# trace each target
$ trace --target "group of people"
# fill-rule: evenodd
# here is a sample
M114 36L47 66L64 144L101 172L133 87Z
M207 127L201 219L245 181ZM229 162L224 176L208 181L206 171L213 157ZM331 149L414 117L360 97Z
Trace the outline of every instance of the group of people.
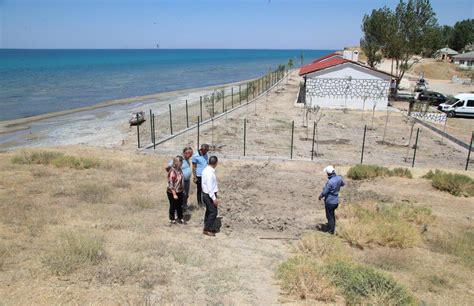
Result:
M205 208L203 235L214 236L216 232L214 224L218 214L218 209L220 202L217 195L218 191L217 181L215 171L219 159L215 156L208 156L209 144L202 144L199 150L194 155L192 147L184 147L182 155L175 156L166 169L168 174L167 194L169 201L169 220L170 224L186 224L183 213L188 207L188 200L191 183L191 179L197 186L197 205ZM326 230L331 234L335 233L336 220L335 213L339 203L339 192L341 187L345 185L342 177L337 175L334 166L327 166L324 170L328 179L319 197L319 200L324 200L327 222Z
M218 214L218 206L220 202L217 195L218 189L215 169L218 163L218 158L215 156L208 156L209 144L202 144L199 150L194 155L192 147L187 147L183 149L183 154L175 157L168 165L166 169L168 174L167 193L170 205L169 210L169 220L170 224L177 224L175 223L186 224L183 213L188 207L188 201L191 183L191 179L197 186L196 195L197 193L197 204L201 207L205 206L204 227L203 234L210 236L215 236L216 231L214 227L214 224Z

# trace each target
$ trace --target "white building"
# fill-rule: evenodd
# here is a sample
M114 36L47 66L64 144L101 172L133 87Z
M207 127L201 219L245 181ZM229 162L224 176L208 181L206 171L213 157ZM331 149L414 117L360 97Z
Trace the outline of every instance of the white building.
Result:
M383 110L387 108L388 102L388 97L391 83L396 77L388 73L365 66L357 62L357 55L341 55L333 53L319 59L308 65L301 67L299 74L304 77L305 82L304 85L305 103L311 106L319 105L320 107L331 108L370 109L374 106L378 110ZM343 56L356 59L354 61L343 57Z
M473 69L474 67L474 51L469 52L465 53L464 53L453 56L453 60L454 62L459 68L464 69Z
M447 47L437 50L433 55L433 57L438 60L451 62L452 61L452 57L458 54L458 52L454 50Z

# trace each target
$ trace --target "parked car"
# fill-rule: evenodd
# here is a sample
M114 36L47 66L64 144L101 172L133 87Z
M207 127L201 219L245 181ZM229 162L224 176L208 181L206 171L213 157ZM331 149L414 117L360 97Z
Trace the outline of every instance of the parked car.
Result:
M415 86L414 92L419 92L426 91L427 89L427 84L424 82L417 82L417 84Z
M429 101L430 105L434 105L437 106L442 103L445 103L447 99L444 95L438 92L428 91L424 91L417 94L416 99L420 101Z
M474 94L470 93L461 93L452 98L448 99L448 102L442 103L438 106L438 110L442 111L446 113L451 117L460 116L465 116L474 117Z

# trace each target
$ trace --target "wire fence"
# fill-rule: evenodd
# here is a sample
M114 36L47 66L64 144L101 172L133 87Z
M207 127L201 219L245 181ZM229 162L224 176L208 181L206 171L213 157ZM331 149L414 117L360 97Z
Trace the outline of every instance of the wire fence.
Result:
M421 166L428 167L451 167L455 169L469 169L473 137L468 152L453 145L443 137L435 134L411 117L394 109L384 112L314 109L308 113L309 109L276 105L272 102L277 96L287 94L283 84L286 77L284 71L274 71L274 77L268 75L243 85L223 88L204 96L193 106L186 104L185 111L179 110L180 115L169 111L169 124L160 123L165 132L154 133L156 121L151 120L148 144L144 148L177 153L185 146L197 148L203 143L210 144L212 152L228 157L239 158L276 158L306 160L343 165L359 163L409 167ZM171 136L171 126L174 134Z

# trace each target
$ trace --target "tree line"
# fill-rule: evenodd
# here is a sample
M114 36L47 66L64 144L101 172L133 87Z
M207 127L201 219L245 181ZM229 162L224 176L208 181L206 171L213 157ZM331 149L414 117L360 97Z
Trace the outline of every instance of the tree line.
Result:
M395 74L398 78L397 86L404 74L410 67L410 59L415 55L429 57L438 49L448 46L457 51L461 51L467 45L474 42L474 19L470 19L459 21L453 27L446 25L440 26L429 0L410 0L406 1L400 0L394 11L386 6L372 11L370 15L366 14L363 18L361 27L363 32L363 37L360 42L361 48L367 56L369 66L374 67L384 57L393 59L395 63Z

